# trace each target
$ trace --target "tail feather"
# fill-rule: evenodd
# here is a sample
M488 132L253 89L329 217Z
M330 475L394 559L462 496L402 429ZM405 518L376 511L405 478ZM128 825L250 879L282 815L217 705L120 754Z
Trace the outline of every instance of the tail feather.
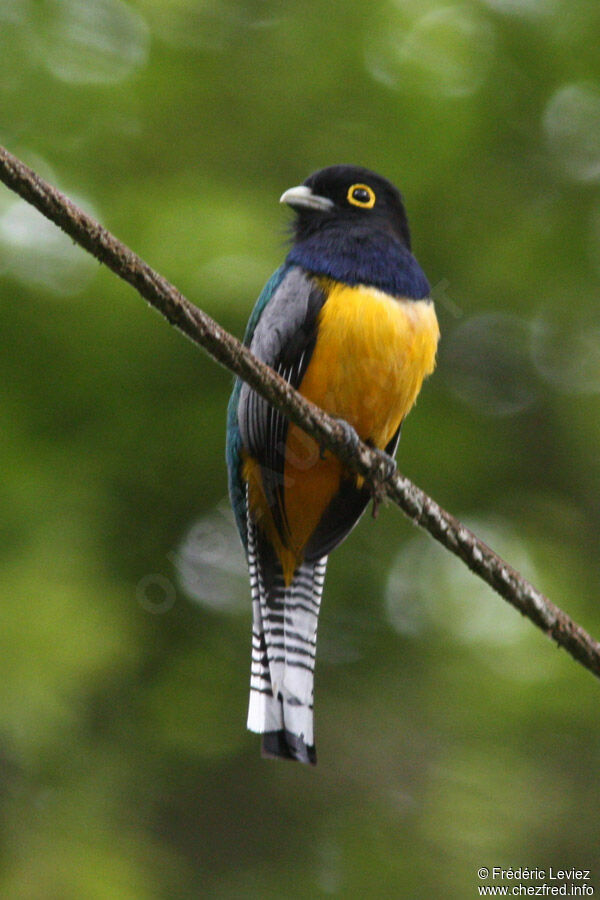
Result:
M312 562L305 562L298 567L291 585L286 587L280 570L268 572L257 545L256 525L248 520L248 558L253 606L252 655L248 729L263 734L263 755L281 757L314 764L316 760L313 723L313 690L319 605L323 588L327 558Z

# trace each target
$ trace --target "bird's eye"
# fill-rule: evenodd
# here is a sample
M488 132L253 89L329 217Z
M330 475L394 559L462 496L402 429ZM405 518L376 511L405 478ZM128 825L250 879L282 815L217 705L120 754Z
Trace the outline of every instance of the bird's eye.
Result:
M376 199L374 191L367 184L353 184L349 189L347 195L348 202L358 207L370 209L375 205Z

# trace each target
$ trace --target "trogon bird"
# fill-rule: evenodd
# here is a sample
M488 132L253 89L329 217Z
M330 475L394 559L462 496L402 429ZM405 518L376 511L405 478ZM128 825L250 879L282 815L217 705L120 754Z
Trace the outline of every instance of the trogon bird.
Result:
M404 418L413 406L425 376L433 372L439 331L427 279L411 251L409 227L401 195L388 180L364 168L340 165L316 171L301 185L285 191L280 200L294 210L292 246L284 263L266 284L251 314L244 341L255 355L326 412L346 422L367 444L394 457ZM328 554L348 536L372 497L366 485L334 457L239 379L235 383L228 410L227 451L230 496L249 567L253 612L251 679L247 728L262 735L263 755L316 763L313 723L313 687L318 617Z

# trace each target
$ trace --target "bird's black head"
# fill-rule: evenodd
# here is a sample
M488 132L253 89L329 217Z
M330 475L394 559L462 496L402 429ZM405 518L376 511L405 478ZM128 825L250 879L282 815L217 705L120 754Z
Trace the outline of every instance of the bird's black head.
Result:
M286 264L299 266L308 272L350 285L370 285L394 296L421 299L429 296L429 284L411 251L410 235L405 211L399 191L386 179L364 168L340 165L326 168L312 174L302 185L288 190L281 196L281 201L291 206L296 212L293 228L294 240L286 259Z
M295 239L300 242L319 232L333 228L361 232L381 231L395 238L410 250L410 234L406 214L400 193L388 180L365 168L346 165L326 167L310 175L302 185L286 190L280 201L291 206L297 214L293 227Z

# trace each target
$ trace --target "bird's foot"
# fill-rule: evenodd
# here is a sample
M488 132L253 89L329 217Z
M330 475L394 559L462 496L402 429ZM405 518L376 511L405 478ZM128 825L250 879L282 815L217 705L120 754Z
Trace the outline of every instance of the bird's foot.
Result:
M386 495L383 484L395 475L397 469L396 460L382 449L373 446L371 442L367 440L366 442L378 460L377 473L381 479L381 483L371 488L373 503L372 515L375 519L378 514L379 508ZM342 429L344 433L347 446L354 452L360 444L361 440L355 429L344 419L339 418L335 419ZM324 456L324 448L321 447L320 454L322 459Z
M376 519L378 515L379 509L386 495L384 487L384 483L395 475L397 468L396 460L384 451L378 448L370 447L378 460L378 473L381 479L381 483L376 485L371 488L372 499L373 503L372 510L372 518Z
M346 421L340 418L335 418L335 420L343 430L344 434L345 442L350 449L354 452L358 447L360 443L360 439L358 434L354 428ZM323 459L325 455L325 450L324 446L320 446L320 458Z
M383 450L376 448L371 448L378 460L379 475L383 481L386 481L395 475L397 470L397 464L395 459Z
M345 440L348 446L354 451L357 449L360 442L359 436L355 429L346 420L339 418L336 420L344 432Z

